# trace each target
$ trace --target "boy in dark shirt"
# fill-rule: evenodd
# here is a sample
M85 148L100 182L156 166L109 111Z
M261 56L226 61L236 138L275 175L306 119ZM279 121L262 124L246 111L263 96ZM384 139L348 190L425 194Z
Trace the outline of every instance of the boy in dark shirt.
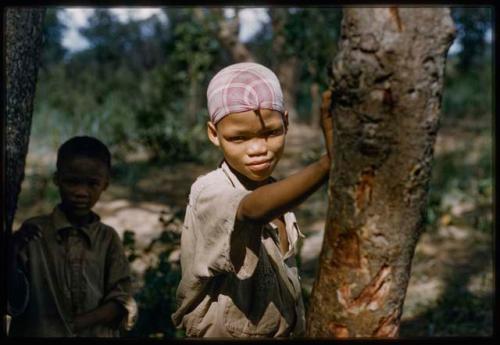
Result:
M59 190L61 201L51 213L26 220L18 231L13 233L9 246L8 285L8 310L12 318L9 336L66 337L82 336L101 337L118 336L120 327L130 329L134 323L137 313L136 303L131 295L131 278L128 263L119 237L114 229L100 222L100 217L91 210L108 186L111 164L111 157L108 149L103 143L92 137L82 136L69 139L58 149L57 166L53 179Z

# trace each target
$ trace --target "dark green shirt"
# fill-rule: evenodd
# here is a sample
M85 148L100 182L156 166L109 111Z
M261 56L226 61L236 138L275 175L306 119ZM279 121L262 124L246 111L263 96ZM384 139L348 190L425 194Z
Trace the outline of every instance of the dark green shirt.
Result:
M25 223L38 225L42 230L42 238L30 241L19 254L18 274L22 275L27 287L23 305L16 308L9 304L9 312L13 317L8 336L62 337L81 336L106 337L119 335L119 326L129 330L133 325L137 315L136 303L131 295L131 279L129 265L119 237L114 229L100 222L100 217L92 212L93 219L88 225L78 228L71 225L59 207L55 207L51 214L28 219ZM76 315L89 311L113 299L123 306L127 312L121 323L115 327L96 325L77 334L73 331L73 320Z

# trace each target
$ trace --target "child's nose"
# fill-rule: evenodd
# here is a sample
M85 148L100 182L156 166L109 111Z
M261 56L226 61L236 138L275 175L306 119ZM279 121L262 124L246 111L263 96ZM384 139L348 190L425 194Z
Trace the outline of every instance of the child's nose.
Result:
M87 197L89 194L88 188L84 185L76 185L73 191L74 196L83 197Z
M252 156L255 155L259 155L266 154L267 152L267 143L265 138L260 137L256 137L251 140L249 144L248 150L248 154Z

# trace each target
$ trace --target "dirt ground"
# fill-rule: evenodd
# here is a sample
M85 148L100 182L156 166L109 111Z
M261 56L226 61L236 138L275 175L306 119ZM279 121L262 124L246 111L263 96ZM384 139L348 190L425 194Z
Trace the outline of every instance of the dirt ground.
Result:
M486 299L486 305L492 305L493 285L492 234L477 231L469 226L457 225L441 219L438 231L423 233L417 246L412 267L412 274L406 297L402 319L401 335L410 337L442 335L439 319L433 319L441 309L456 314L445 296L459 296ZM197 177L214 168L193 163L184 163L168 167L141 167L140 163L132 162L137 165L132 187L124 184L112 183L95 208L104 222L114 227L122 237L125 230L134 230L138 247L145 247L164 229L165 219L185 208L190 186ZM306 236L301 245L301 273L304 290L311 292L322 242L327 204L326 187L322 187L296 210L299 226ZM285 154L276 171L276 178L284 177L303 167L321 152L320 130L302 125L295 125L289 130ZM42 158L30 149L26 168L27 177L31 174L50 174L50 164L54 164L54 157L46 154ZM445 153L458 149L452 132L440 131L435 148L435 160ZM52 206L36 201L19 207L16 218L15 229L19 226L20 220L39 213L49 211ZM155 262L154 253L134 262L133 270L139 274L147 267ZM470 335L491 335L491 318L483 318L484 325L477 325ZM22 194L33 192L32 180L25 179ZM457 335L463 335L464 331L457 331ZM51 183L42 178L42 183ZM178 260L178 254L172 260ZM449 335L449 329L444 335Z

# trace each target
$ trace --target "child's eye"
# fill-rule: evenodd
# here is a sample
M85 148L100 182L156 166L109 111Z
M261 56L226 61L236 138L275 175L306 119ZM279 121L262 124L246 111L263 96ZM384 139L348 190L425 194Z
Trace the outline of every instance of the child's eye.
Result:
M283 134L283 130L281 129L276 129L269 132L270 137L271 136L278 136Z
M63 180L65 183L72 185L75 185L79 183L79 180L74 178L67 178Z
M229 138L229 141L236 142L241 142L246 140L246 137L242 136L236 136Z

